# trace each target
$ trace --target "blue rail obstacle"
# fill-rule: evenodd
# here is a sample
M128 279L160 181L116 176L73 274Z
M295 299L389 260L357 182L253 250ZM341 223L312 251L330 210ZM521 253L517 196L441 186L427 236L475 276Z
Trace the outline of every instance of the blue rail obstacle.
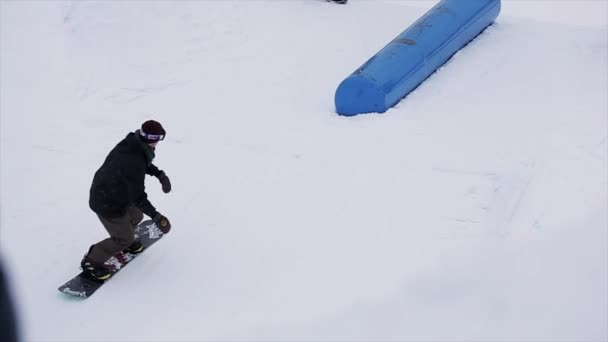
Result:
M374 112L383 113L401 100L448 60L453 55L478 35L497 18L501 7L501 0L442 0L424 15L372 57L340 84L335 95L336 110L338 114L349 116Z

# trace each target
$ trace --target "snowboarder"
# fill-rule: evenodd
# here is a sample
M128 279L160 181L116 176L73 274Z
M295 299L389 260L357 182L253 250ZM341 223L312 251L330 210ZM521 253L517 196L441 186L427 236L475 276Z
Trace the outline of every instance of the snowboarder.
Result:
M152 163L155 156L155 146L165 138L166 132L159 122L150 120L143 123L140 129L130 133L114 147L94 176L90 190L89 206L97 215L110 237L91 246L81 262L81 267L85 273L99 280L105 280L111 276L111 272L104 266L104 262L119 252L124 251L135 254L139 253L144 250L142 244L135 239L134 229L143 219L143 214L149 216L165 234L169 232L171 225L168 219L157 211L147 198L144 181L146 174L157 177L161 184L163 192L167 193L171 191L171 183L167 175Z

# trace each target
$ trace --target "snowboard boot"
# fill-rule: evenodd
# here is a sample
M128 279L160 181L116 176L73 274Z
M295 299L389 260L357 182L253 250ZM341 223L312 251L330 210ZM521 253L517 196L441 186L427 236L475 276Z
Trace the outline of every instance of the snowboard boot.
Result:
M82 271L95 279L103 281L109 279L112 274L109 269L108 269L103 265L98 265L93 262L89 259L88 254L83 257L81 264Z
M140 241L136 240L130 245L130 246L123 250L123 252L133 254L138 254L142 252L143 252L144 248L143 244Z

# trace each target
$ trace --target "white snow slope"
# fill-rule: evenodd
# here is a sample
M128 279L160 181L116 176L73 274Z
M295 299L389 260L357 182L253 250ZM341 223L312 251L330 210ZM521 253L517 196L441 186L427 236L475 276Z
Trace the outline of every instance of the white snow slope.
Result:
M435 2L362 0L340 6L316 0L244 1L0 1L1 247L17 302L25 341L379 341L384 340L415 341L606 341L608 337L608 193L608 93L606 1L505 1L497 22L396 107L383 115L338 116L334 113L333 94L340 81L428 10ZM150 117L163 122L169 137L158 146L156 164L172 178L173 192L164 195L157 180L148 178L147 189L153 204L173 222L172 232L87 300L73 300L58 292L57 287L78 272L79 261L90 245L106 237L106 232L88 207L88 190L94 173L114 144Z

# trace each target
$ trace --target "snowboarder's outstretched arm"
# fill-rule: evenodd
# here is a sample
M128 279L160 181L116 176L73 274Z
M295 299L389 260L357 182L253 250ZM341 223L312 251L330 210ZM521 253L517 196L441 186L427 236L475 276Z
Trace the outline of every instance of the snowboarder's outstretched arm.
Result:
M159 174L163 172L163 171L158 168L158 167L151 163L147 166L145 173L152 176L158 177Z
M146 169L146 174L157 177L162 185L162 189L164 193L169 193L171 190L171 183L168 177L165 173L165 172L161 170L156 166L154 164L150 164Z

